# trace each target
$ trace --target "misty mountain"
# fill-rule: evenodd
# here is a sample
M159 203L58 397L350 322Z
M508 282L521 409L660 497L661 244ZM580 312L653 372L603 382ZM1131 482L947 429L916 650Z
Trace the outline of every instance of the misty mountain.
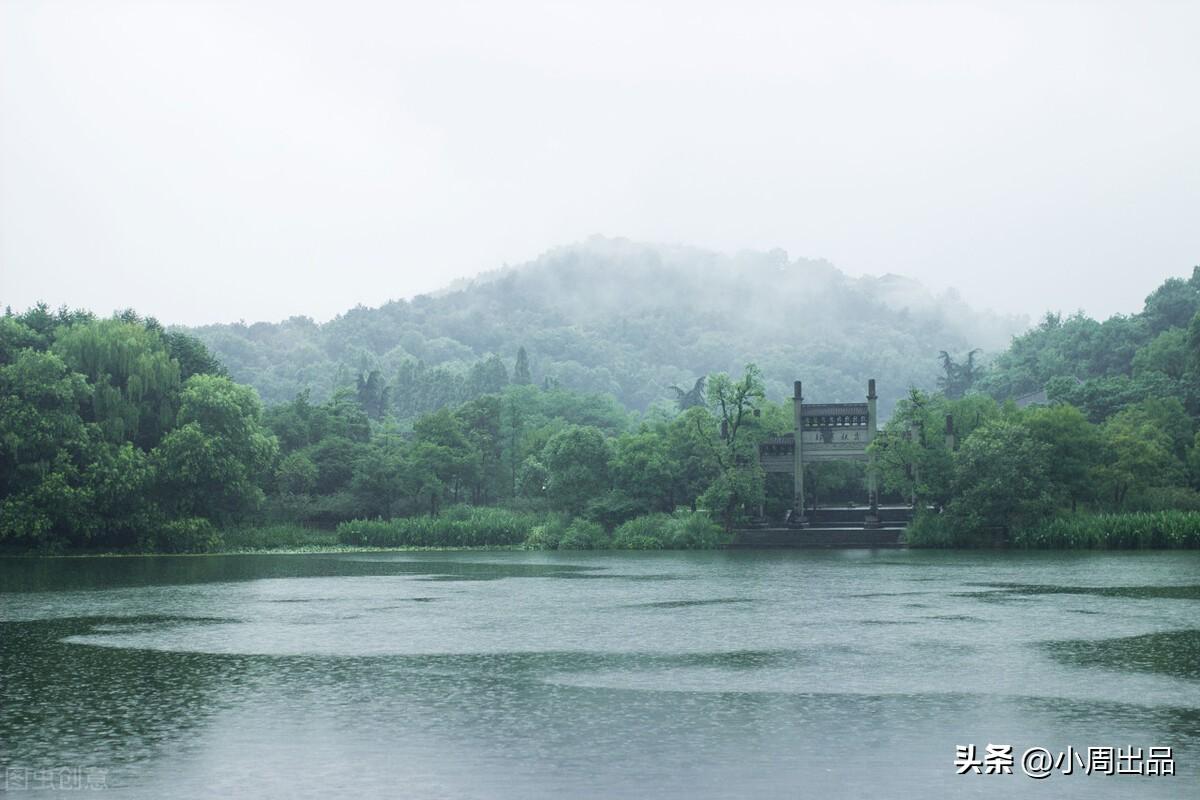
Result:
M596 237L583 243L554 249L533 261L461 281L436 294L389 302L377 308L358 307L322 325L300 316L277 323L213 325L192 329L222 360L235 380L253 385L268 403L287 401L306 388L317 400L375 370L390 387L399 417L461 399L511 376L519 347L527 350L533 381L580 391L610 393L628 407L641 410L674 397L668 386L691 387L697 377L717 371L736 372L752 360L762 368L770 396L789 397L793 379L804 380L806 399L855 400L864 395L866 378L877 377L884 410L912 386L932 389L939 373L938 351L999 350L1025 325L1023 320L972 310L953 292L935 295L916 282L896 275L851 278L824 260L791 259L781 250L727 255L690 247L653 245ZM441 393L426 386L421 402L408 402L421 384L453 385Z

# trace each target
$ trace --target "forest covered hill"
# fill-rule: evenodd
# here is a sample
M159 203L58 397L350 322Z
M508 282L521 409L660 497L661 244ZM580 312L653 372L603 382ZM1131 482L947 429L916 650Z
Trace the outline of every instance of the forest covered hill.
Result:
M261 347L256 358L306 364L331 387L341 379L352 385L319 401L310 391L264 406L255 390L228 377L248 361L214 357L200 340L128 310L109 317L42 304L0 317L0 547L205 550L221 546L223 531L247 525L299 525L293 541L306 541L310 528L339 529L344 544L525 544L542 547L686 547L719 545L712 523L731 530L760 509L776 520L795 502L790 481L767 480L755 457L758 443L793 428L787 381L799 374L810 397L861 397L860 374L875 375L898 401L872 447L888 499L922 509L908 535L910 544L953 545L983 541L997 528L1029 546L1197 546L1200 538L1200 268L1159 285L1137 313L1105 319L1050 313L991 360L975 352L988 332L951 299L932 301L901 279L849 279L828 265L767 255L696 262L696 254L603 241L565 250L433 297L353 312L288 343L287 326L252 326L228 340ZM862 466L807 465L805 481L812 499L862 499ZM669 365L761 361L728 371L669 403L662 388L680 366L657 367L656 358ZM649 414L626 409L608 392L570 391L565 363L606 374L627 401L655 404ZM461 356L425 366L434 344ZM1039 404L1007 402L1030 391L1042 395ZM955 442L934 434L950 416ZM304 389L303 373L292 372L285 389ZM790 315L787 297L814 298ZM907 391L907 382L935 384L939 391ZM520 355L510 365L494 354L514 347ZM1130 515L1119 523L1096 513Z
M462 281L439 293L352 310L322 325L300 316L279 323L221 324L191 329L225 365L234 380L254 386L268 404L288 401L307 388L318 401L374 372L385 411L405 420L500 389L510 378L585 392L610 393L629 409L644 410L657 401L675 400L671 385L689 389L698 377L721 371L736 372L751 360L761 366L768 397L789 397L792 380L803 379L813 399L852 400L863 394L867 377L878 378L884 413L912 387L933 388L940 373L938 351L1001 350L1025 321L972 310L953 291L936 296L916 282L893 275L851 278L825 261L790 259L782 250L725 255L689 247L651 245L598 237L551 251L531 262ZM517 356L522 347L527 353L529 373L518 376Z

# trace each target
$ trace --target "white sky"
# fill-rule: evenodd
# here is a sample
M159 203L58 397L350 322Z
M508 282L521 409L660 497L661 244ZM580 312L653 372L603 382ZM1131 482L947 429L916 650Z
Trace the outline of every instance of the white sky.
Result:
M416 294L596 233L727 250L785 248L792 256L825 257L852 274L898 272L939 288L954 285L972 304L1037 316L1047 308L1132 312L1165 276L1189 274L1200 252L1200 2L825 4L721 2L462 3L456 2L21 2L0 0L0 302L22 308L40 299L107 312L131 305L166 322L248 321L306 314L323 320L352 306Z

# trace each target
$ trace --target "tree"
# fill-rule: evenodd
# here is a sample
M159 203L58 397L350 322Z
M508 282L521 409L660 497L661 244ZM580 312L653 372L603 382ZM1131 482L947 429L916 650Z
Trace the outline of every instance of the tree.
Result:
M956 399L963 397L972 388L982 372L976 364L976 356L983 351L977 348L968 352L964 362L958 363L944 350L938 352L944 374L937 379L937 384L947 398Z
M718 460L724 470L732 467L751 453L747 440L739 435L766 398L759 369L754 363L747 364L742 380L734 382L726 373L713 374L708 385L708 404L718 419L723 446Z
M360 372L357 379L357 396L358 404L369 418L379 420L386 414L390 404L390 389L378 370L371 370L366 377Z
M1187 449L1192 440L1190 420L1183 413L1178 401L1151 399L1125 409L1106 421L1101 429L1105 445L1104 454L1094 472L1097 482L1115 507L1123 506L1130 494L1137 494L1147 489L1181 482L1186 473L1185 464Z
M204 375L227 376L225 368L199 339L182 332L176 331L163 334L170 357L179 364L181 382L194 375Z
M457 502L463 485L476 479L480 466L480 454L472 449L462 420L445 407L418 419L414 426L416 446L413 451L414 475L419 476L414 482L417 493L425 492L430 498L430 515L437 515L442 495L449 490L452 501Z
M695 381L692 388L686 391L677 386L673 385L668 388L675 393L677 406L680 411L684 411L690 408L705 406L706 401L705 392L705 386L708 376L702 376Z
M610 453L604 434L596 427L571 425L551 437L542 451L540 462L545 467L547 479L546 493L554 507L575 514L582 513L590 500L606 491L609 485L608 465Z
M1143 316L1151 334L1158 334L1171 328L1185 328L1200 309L1200 267L1195 267L1190 281L1179 278L1169 278L1145 299Z
M1160 373L1175 381L1181 380L1188 369L1191 356L1188 346L1188 331L1183 328L1172 328L1162 332L1153 340L1136 352L1132 364L1134 378L1153 372Z
M518 493L518 471L524 459L522 444L526 423L526 411L518 392L528 390L510 390L504 397L504 414L502 422L502 437L509 467L509 495L515 497Z
M361 458L355 463L352 481L352 489L363 511L363 516L374 516L391 517L398 501L408 493L415 495L419 493L420 487L415 485L412 461L406 457L405 451L396 441L380 440L366 448Z
M1091 424L1079 409L1068 405L1055 405L1028 409L1023 416L1023 422L1035 440L1046 446L1048 455L1047 478L1054 490L1069 502L1074 511L1079 502L1095 495L1092 472L1104 454L1104 442L1099 430Z
M744 514L747 506L756 507L761 504L764 494L764 474L756 459L756 443L743 433L766 397L759 369L754 363L746 364L742 380L734 381L725 373L714 374L708 382L708 403L718 422L721 441L711 444L714 458L720 469L719 477L705 490L702 502L708 508L720 516L728 528Z
M15 360L21 350L28 349L46 350L46 339L30 327L10 316L0 317L0 365L10 364Z
M993 527L1009 530L1015 525L1035 522L1048 514L1053 507L1053 500L1047 490L1049 448L1035 439L1025 427L1009 420L994 420L985 424L968 436L954 456L954 495L946 509L947 516L963 530L977 532Z
M58 332L53 349L72 370L85 376L92 388L88 403L81 410L85 422L96 422L111 442L132 441L144 449L154 446L173 425L180 386L180 371L178 363L172 359L161 335L141 324L116 320L103 320L66 328Z
M55 546L84 543L92 528L88 494L84 486L83 474L90 461L94 436L79 415L79 408L86 404L91 391L81 375L71 372L60 356L24 348L16 356L13 363L0 367L0 540Z
M502 399L496 395L485 395L462 404L455 413L463 427L467 439L477 459L478 467L471 480L471 502L477 504L490 502L499 495L500 489L506 482L502 475L503 442L501 429Z
M677 504L676 491L677 485L675 474L677 465L669 459L667 438L657 432L645 430L635 434L628 434L614 440L609 468L615 489L631 500L639 514L657 511L672 512Z
M673 494L679 501L689 503L692 510L696 510L698 498L707 487L713 484L721 470L712 441L717 440L719 427L706 407L693 407L682 413L669 424L666 434L666 458L672 466Z
M896 411L869 446L885 489L915 500L917 507L932 505L940 508L949 502L953 494L953 477L952 452L947 446L944 430L946 416L962 418L955 421L956 431L965 436L978 425L989 410L985 408L968 410L968 400L950 402L943 396L933 396L912 388L908 397L897 405Z
M470 397L477 397L488 394L496 394L502 392L508 383L508 377L507 368L499 357L493 354L485 360L477 362L472 366L469 378Z
M318 475L317 467L309 457L300 452L293 452L282 459L275 471L275 483L279 491L289 494L298 495L310 494L316 486Z
M189 379L182 394L178 418L180 425L166 436L153 453L165 506L172 514L187 517L204 517L219 523L236 521L257 508L263 497L260 485L278 450L277 440L261 422L261 404L253 390L222 377L198 375Z
M524 346L518 348L513 376L513 383L519 385L528 385L532 384L532 376L527 352Z

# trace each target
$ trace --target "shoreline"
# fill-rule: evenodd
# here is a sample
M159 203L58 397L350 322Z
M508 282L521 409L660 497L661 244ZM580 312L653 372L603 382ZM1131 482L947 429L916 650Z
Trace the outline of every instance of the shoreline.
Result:
M88 558L136 558L159 557L207 557L237 555L294 555L393 552L449 552L472 551L486 552L509 551L548 552L529 549L518 546L447 546L443 547L405 546L373 547L352 545L325 545L308 547L252 548L240 548L199 553L130 552L52 553L0 553L0 558L57 559Z

